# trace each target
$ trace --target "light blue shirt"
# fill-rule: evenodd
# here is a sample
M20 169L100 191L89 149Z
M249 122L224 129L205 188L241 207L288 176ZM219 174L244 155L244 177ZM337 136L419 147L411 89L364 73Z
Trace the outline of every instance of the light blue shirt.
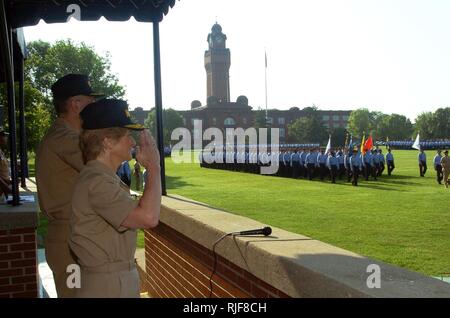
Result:
M327 159L327 155L323 154L320 153L317 157L317 164L326 164Z
M387 153L386 156L386 161L389 162L394 162L394 158L392 153Z
M349 160L350 165L352 172L354 169L355 168L362 169L362 161L360 156L356 155L352 155Z
M420 152L418 156L419 163L420 162L426 162L426 154L423 152L424 153Z
M364 164L373 165L373 157L371 153L370 152L366 152L364 156Z
M326 164L329 169L331 169L331 166L333 166L337 167L338 165L338 159L335 157L330 155L327 159Z
M435 170L437 165L441 165L441 160L442 156L438 154L436 154L433 160L434 164L434 165Z
M373 162L375 164L379 164L380 162L378 154L372 154Z
M305 160L305 164L314 164L316 163L316 159L314 153L308 153L306 156Z

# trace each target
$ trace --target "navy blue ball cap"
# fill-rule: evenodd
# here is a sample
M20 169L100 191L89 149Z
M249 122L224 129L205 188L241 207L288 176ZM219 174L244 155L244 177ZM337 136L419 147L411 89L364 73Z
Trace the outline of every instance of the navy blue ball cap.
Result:
M81 95L99 97L104 97L104 94L94 92L91 86L88 76L83 74L69 74L59 79L53 84L51 88L54 99L55 98L61 99Z
M86 106L80 114L82 121L82 128L86 130L120 127L135 130L142 130L146 128L139 124L132 122L130 114L128 110L128 105L126 101L118 99L107 99L105 98L92 103Z

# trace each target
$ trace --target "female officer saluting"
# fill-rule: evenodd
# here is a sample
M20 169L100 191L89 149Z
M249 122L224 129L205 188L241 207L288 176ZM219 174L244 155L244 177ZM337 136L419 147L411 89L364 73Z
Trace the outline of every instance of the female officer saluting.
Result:
M139 297L139 280L134 258L136 243L136 228L154 228L158 223L161 203L160 159L154 140L142 126L131 122L126 101L110 99L104 99L87 106L80 114L83 122L83 130L80 137L80 146L86 166L81 172L76 184L72 199L72 210L70 247L77 257L81 270L81 287L75 291L75 297ZM143 194L139 201L135 201L130 195L128 188L115 173L122 162L131 159L131 152L136 143L130 135L130 130L140 130L140 141L136 156L137 160L149 171L151 177L145 185Z

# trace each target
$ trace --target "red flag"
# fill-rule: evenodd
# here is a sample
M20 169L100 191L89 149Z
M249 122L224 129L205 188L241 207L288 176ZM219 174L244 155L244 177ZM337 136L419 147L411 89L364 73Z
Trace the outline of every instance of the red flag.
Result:
M364 152L371 151L371 150L373 147L373 142L371 134L364 144Z

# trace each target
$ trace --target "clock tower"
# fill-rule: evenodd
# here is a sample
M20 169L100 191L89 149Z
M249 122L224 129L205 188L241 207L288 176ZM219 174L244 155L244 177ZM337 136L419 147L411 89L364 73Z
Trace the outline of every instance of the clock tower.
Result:
M229 74L230 62L230 52L228 48L226 48L226 35L222 33L222 28L219 24L215 23L212 28L210 34L208 34L207 40L209 47L207 51L206 50L204 59L207 76L207 99L212 96L216 97L219 102L230 102Z

